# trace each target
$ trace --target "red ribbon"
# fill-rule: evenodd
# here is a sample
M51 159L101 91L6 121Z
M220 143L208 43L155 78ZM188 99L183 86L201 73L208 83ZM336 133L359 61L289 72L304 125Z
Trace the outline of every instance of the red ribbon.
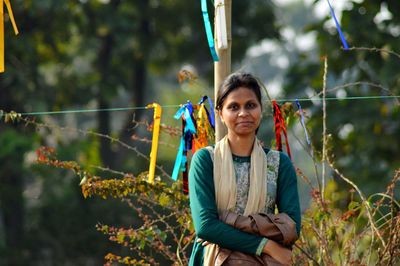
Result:
M279 106L274 99L272 102L273 106L274 120L275 134L276 140L277 150L282 151L282 145L281 132L282 130L285 137L285 139L287 151L289 158L291 158L291 154L288 140L287 135L287 131L286 129L284 120Z
M184 171L182 174L183 180L183 193L186 195L188 195L189 191L188 176L188 171ZM188 168L188 164L187 161L185 165L186 169Z

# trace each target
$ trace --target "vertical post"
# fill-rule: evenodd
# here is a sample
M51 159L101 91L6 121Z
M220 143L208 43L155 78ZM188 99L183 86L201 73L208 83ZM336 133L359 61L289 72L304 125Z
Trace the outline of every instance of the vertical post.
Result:
M219 57L219 62L214 62L214 98L216 101L218 89L222 82L231 72L231 47L232 43L231 24L232 0L224 0L225 11L227 34L228 45L227 49L220 49L216 44L216 50ZM217 113L215 121L216 122L215 129L215 141L217 142L226 135L227 131L226 127L222 123ZM215 12L216 16L218 15L217 8L219 7L215 5ZM215 34L215 42L218 42L217 38L217 34ZM216 17L215 21L218 19Z

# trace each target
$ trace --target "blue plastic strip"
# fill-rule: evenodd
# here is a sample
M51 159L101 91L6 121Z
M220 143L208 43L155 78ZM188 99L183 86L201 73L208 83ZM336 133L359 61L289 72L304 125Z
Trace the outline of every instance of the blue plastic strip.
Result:
M196 129L192 119L191 112L193 112L193 108L192 104L189 100L185 105L181 106L174 116L175 119L184 119L185 123L184 131L180 141L180 144L176 158L172 175L172 179L176 181L178 177L180 171L186 171L186 166L187 159L186 155L187 151L191 149L192 141L192 134L196 134Z
M193 113L193 106L190 100L188 100L186 106L186 107L189 111L190 115L194 114Z
M202 105L200 104L204 103L204 101L209 97L205 95L204 95L198 103L198 105Z
M215 62L219 61L219 59L215 49L214 39L211 27L209 16L207 8L207 0L201 0L201 8L203 16L204 24L206 32L208 43L212 57Z
M211 99L209 98L207 98L210 106L210 111L211 113L209 117L209 120L213 128L215 128L215 116L213 104Z
M179 119L183 116L181 115L183 114L186 107L185 105L183 106L181 106L174 116L174 118L178 120Z
M327 0L328 3L330 8L331 14L335 22L336 26L337 29L339 34L345 50L348 50L349 48L347 43L343 34L339 23L336 17L333 9L329 0Z
M180 143L180 144L176 158L172 175L172 179L176 181L178 177L179 173L181 169L182 162L183 156L183 151L185 144L184 138L182 136Z
M181 162L180 170L181 172L185 172L186 170L187 156L184 154L183 154Z
M189 131L189 132L194 134L196 133L196 129L192 120L190 112L189 112L188 108L185 108L184 115L184 117L186 121L185 132Z

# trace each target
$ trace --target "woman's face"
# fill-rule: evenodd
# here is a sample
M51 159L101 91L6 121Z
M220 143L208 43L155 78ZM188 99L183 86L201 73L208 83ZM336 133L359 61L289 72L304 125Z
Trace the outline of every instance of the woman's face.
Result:
M222 121L224 122L228 129L228 133L240 136L255 135L256 130L259 126L261 119L262 112L261 105L258 100L255 93L251 90L245 87L240 87L236 89L228 94L224 101L221 109L219 112Z

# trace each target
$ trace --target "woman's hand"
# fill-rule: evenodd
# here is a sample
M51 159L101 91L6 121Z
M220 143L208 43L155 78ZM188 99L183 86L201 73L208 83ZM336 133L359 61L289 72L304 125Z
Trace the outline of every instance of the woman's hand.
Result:
M202 240L204 239L199 238L195 241L198 243L201 243L203 245L201 246L206 246L210 244L210 242L206 241Z
M263 250L263 253L266 253L279 262L284 265L291 265L292 263L291 258L292 254L291 250L276 242L272 240L268 240L268 241Z

